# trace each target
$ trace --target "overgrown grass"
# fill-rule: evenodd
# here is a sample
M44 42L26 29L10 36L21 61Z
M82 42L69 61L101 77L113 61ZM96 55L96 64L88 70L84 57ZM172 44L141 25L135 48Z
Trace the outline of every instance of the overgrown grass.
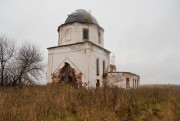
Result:
M112 88L108 87L96 89L76 89L70 86L66 85L48 85L46 86L39 86L7 87L0 87L0 121L179 121L180 117L180 87L174 88L169 86L162 88L140 88L136 90L127 90L116 88Z

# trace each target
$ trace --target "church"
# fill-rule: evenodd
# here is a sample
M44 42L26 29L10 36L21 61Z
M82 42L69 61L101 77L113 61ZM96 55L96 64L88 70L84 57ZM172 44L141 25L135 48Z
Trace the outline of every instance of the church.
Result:
M117 72L115 64L110 64L110 51L104 48L104 29L100 26L95 17L88 12L82 9L79 9L69 15L65 21L65 23L60 25L57 30L58 32L58 46L51 47L47 48L48 50L48 60L47 79L48 83L67 83L74 86L80 87L82 86L87 88L96 87L100 87L106 84L111 86L115 86L123 88L137 88L139 84L140 78L139 76L130 72Z

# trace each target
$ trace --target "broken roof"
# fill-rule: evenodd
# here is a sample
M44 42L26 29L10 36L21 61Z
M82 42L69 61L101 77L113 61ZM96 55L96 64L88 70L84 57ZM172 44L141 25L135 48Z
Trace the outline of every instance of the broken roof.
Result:
M125 74L129 74L139 77L139 75L129 72L107 72L110 73L118 73Z

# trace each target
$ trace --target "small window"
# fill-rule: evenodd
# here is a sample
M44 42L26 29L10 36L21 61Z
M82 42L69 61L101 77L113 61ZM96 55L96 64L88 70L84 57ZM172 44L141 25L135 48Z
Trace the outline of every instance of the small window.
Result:
M105 73L105 61L103 61L103 76Z
M130 88L130 82L129 78L126 78L126 88Z
M97 79L96 86L96 88L100 87L100 81L101 80Z
M96 59L96 68L97 76L99 76L99 59Z
M138 85L139 81L137 80L136 88L137 87L138 89Z
M98 33L98 43L101 44L101 34L99 30Z
M89 38L89 30L84 28L83 31L83 39L84 39L88 40Z

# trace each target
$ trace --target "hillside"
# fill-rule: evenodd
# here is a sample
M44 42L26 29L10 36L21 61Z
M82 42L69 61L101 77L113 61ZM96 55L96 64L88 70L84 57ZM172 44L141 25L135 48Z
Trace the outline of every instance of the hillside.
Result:
M110 88L108 87L96 89L91 89L87 90L82 88L80 89L76 89L67 85L60 85L37 86L10 87L0 87L0 117L0 121L64 121L132 121L178 121L180 118L180 87L173 88L172 86L166 86L162 88L154 87L149 88L147 87L142 87L136 90L127 90L115 88Z

